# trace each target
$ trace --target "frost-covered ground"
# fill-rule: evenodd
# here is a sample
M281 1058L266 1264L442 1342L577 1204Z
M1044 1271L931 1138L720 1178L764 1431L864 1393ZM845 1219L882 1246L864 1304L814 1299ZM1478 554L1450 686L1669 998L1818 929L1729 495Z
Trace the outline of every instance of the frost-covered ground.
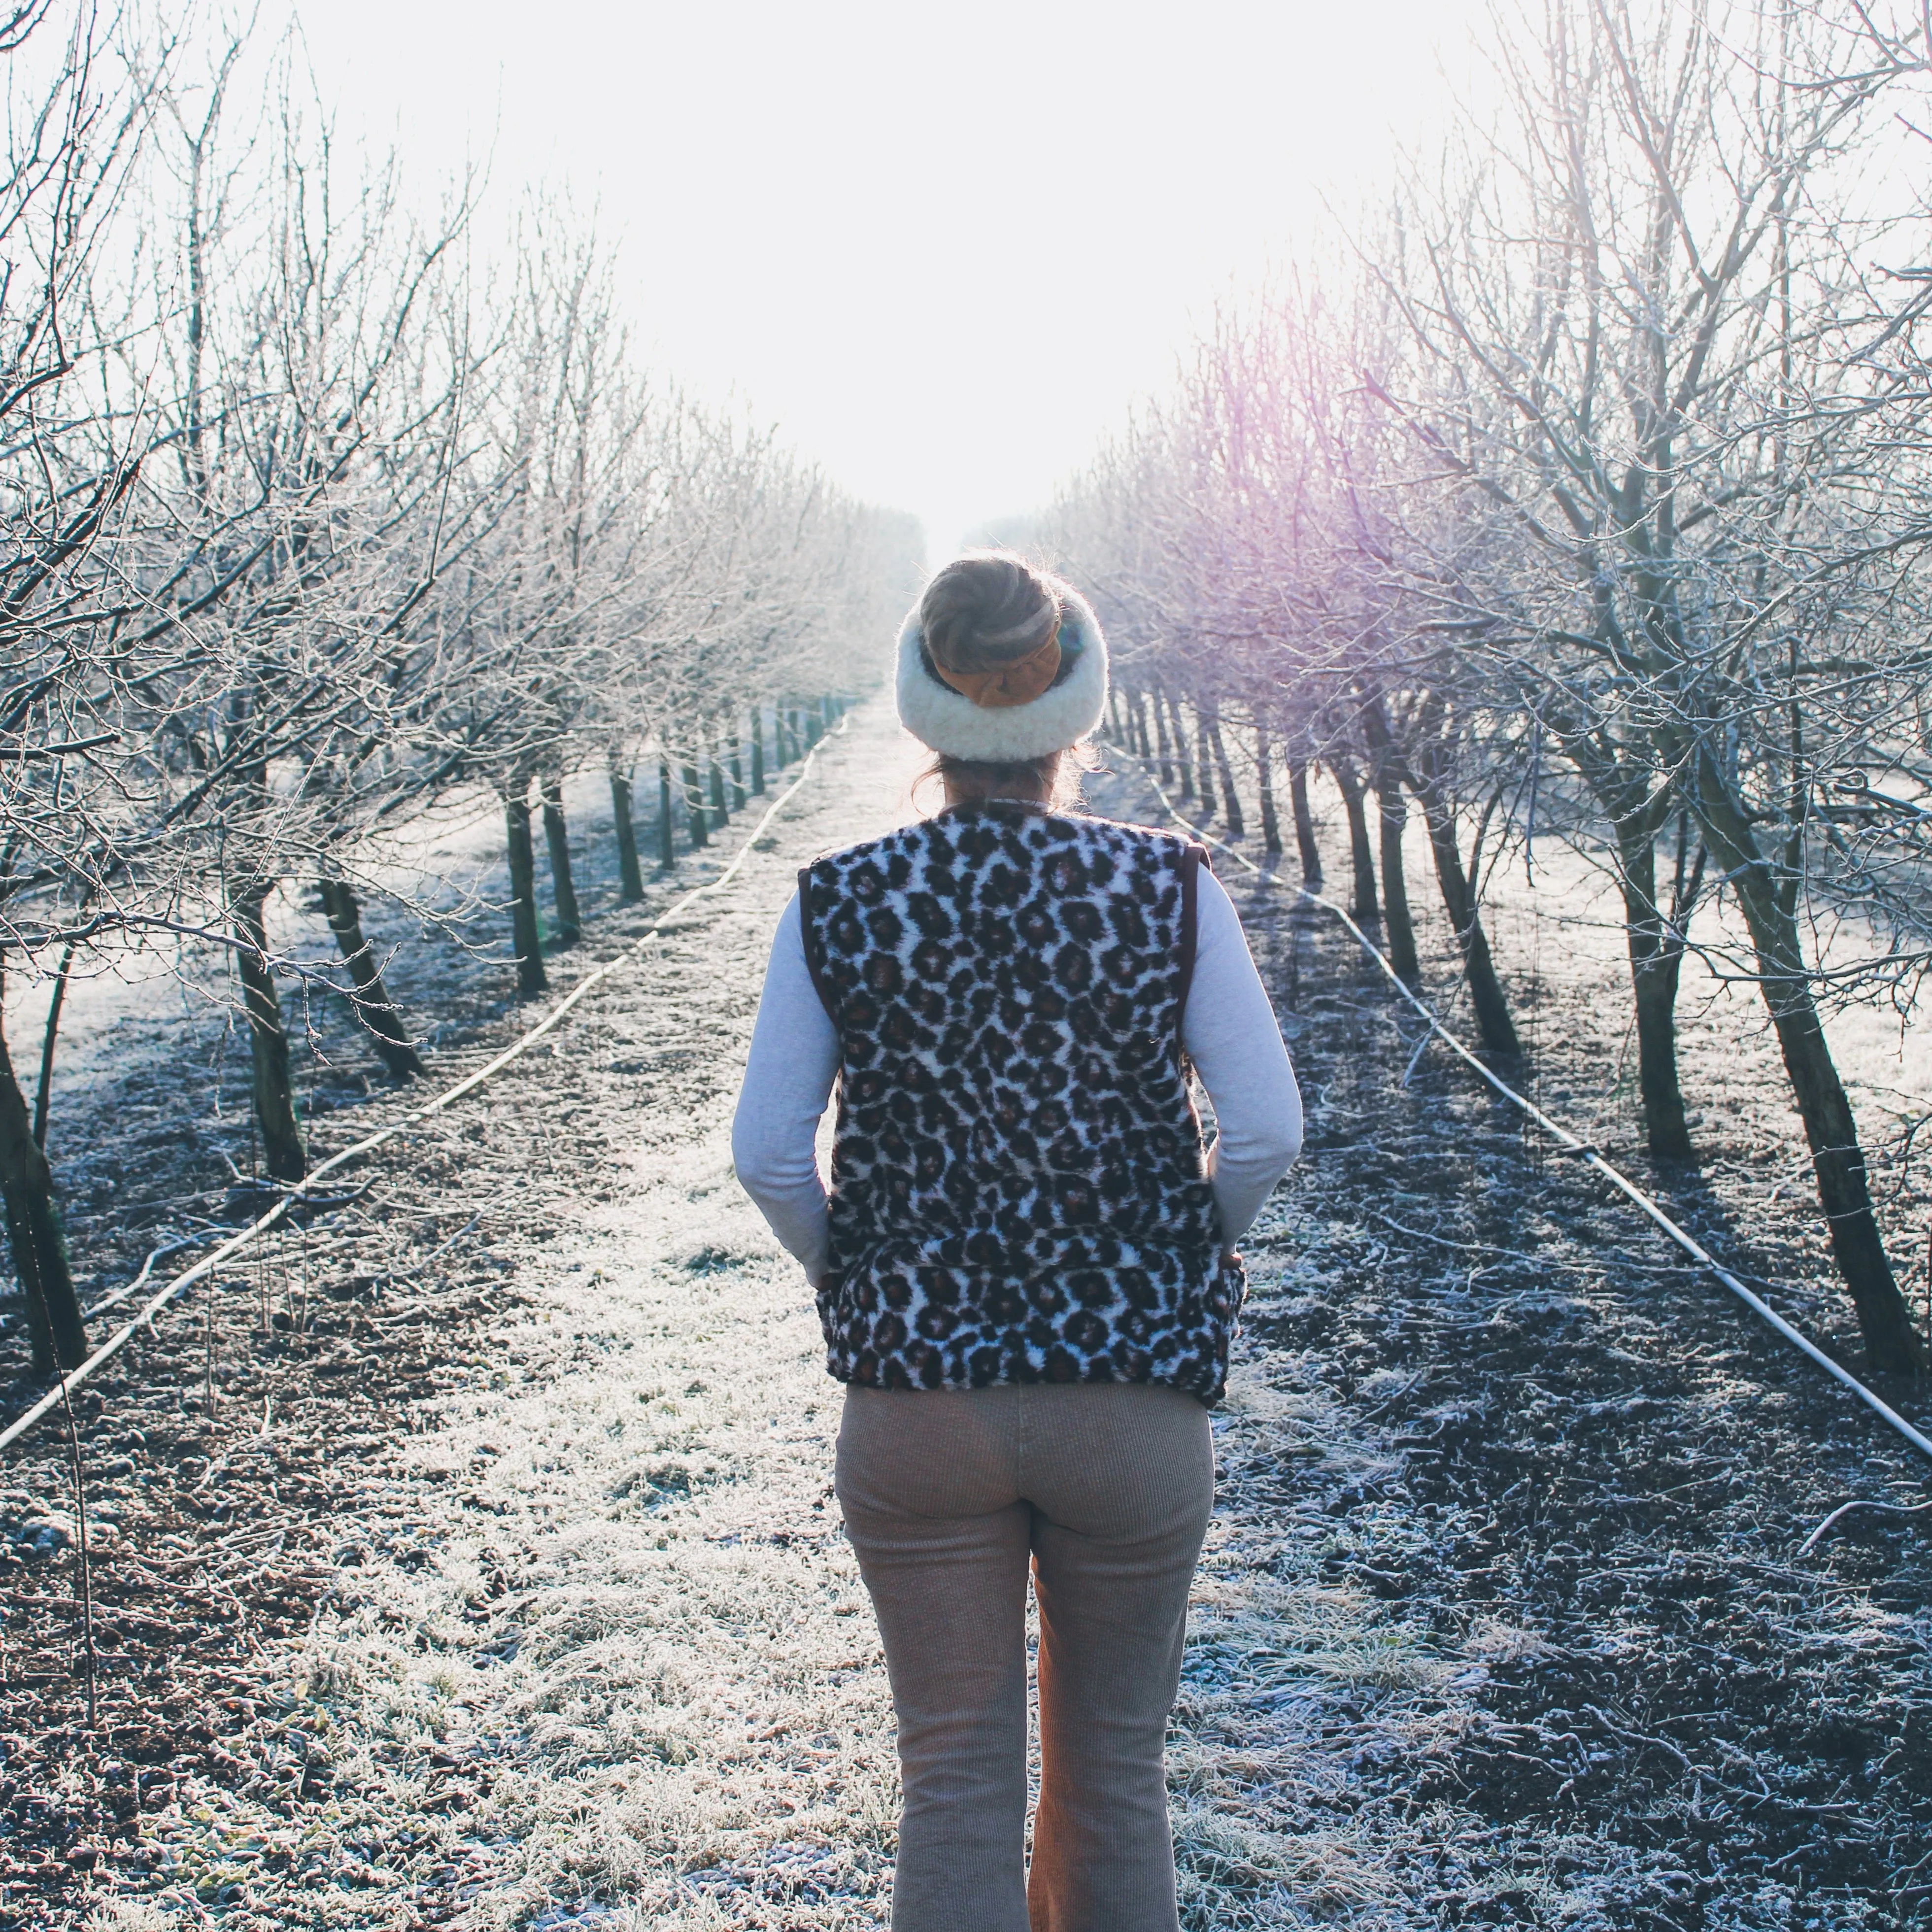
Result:
M904 818L912 751L878 702L860 710L744 871L471 1106L370 1170L370 1193L226 1275L82 1407L91 1488L117 1520L101 1550L103 1734L78 1729L70 1556L7 1575L0 1919L106 1927L847 1928L884 1924L896 1801L884 1670L829 1485L838 1406L805 1289L730 1178L727 1129L770 930L802 859ZM1796 1541L1839 1492L1908 1493L1911 1465L1448 1071L1425 1060L1337 932L1246 886L1240 896L1305 1072L1311 1154L1250 1242L1254 1299L1229 1400L1216 1417L1222 1499L1201 1576L1172 1763L1189 1925L1882 1926L1924 1909L1902 1852L1928 1816L1925 1575L1905 1532L1862 1535L1796 1565ZM1614 1145L1629 1112L1614 1063L1621 986L1591 940L1549 938L1528 974L1505 904L1499 938L1539 1046L1543 1098ZM1699 1225L1736 1253L1736 1206L1769 1195L1762 1147L1796 1154L1777 1088L1748 1056L1726 1081L1715 1030L1690 1070L1720 1096ZM1790 1281L1802 1312L1837 1316L1798 1196L1742 1258ZM432 1058L440 1085L528 1020L474 985ZM63 1509L63 1467L50 1435L1 1475L0 1516ZM314 1131L326 1151L404 1100L322 1082ZM591 934L558 981L648 922L611 906L592 864ZM421 1005L470 964L404 946L398 990ZM1144 815L1150 802L1124 777L1097 783L1101 808Z

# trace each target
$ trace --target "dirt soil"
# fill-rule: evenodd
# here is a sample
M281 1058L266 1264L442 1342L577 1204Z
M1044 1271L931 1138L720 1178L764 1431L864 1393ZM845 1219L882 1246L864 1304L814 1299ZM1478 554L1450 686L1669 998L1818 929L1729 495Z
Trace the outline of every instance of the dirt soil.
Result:
M803 858L901 820L910 759L882 704L861 710L726 895L700 904L484 1096L358 1173L358 1195L192 1294L76 1404L95 1547L97 1728L86 1726L67 1448L50 1424L0 1471L0 1923L28 1927L856 1928L885 1924L895 1800L884 1670L828 1486L837 1405L803 1286L730 1179L727 1128L769 932ZM1923 1502L1926 1471L1909 1450L1445 1059L1334 921L1223 866L1283 1015L1310 1103L1310 1150L1247 1244L1254 1288L1228 1401L1216 1416L1222 1502L1201 1577L1172 1764L1188 1924L1874 1928L1932 1922L1932 1519L1862 1513L1803 1557L1808 1531L1850 1497ZM1689 1027L1687 1086L1706 1096L1696 1172L1654 1176L1634 1151L1618 1051L1623 991L1598 959L1509 934L1539 1100L1575 1122L1811 1329L1856 1355L1803 1192L1786 1184L1797 1142L1762 1047ZM244 1068L217 1012L130 1018L113 1063L56 1124L76 1243L96 1294L127 1280L156 1242L220 1221L247 1160ZM398 997L437 1019L431 1082L450 1082L527 1023L496 968L398 931ZM376 1079L345 1016L318 1005L308 1107L321 1153L408 1103ZM736 847L751 817L638 910L615 905L602 828L585 824L590 936L556 974L607 958ZM1094 782L1098 808L1146 820L1160 804L1128 770ZM1453 1011L1455 979L1432 920L1430 987ZM4 1412L28 1400L13 1324Z

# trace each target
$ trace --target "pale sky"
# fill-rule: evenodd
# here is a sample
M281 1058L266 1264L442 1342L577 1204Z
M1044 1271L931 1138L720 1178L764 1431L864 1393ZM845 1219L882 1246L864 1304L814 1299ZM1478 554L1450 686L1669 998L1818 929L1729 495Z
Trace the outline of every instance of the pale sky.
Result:
M1225 292L1292 253L1328 192L1348 200L1388 172L1394 147L1442 111L1436 50L1454 68L1477 0L1387 0L1373 7L1229 0L1172 4L781 0L290 0L342 130L395 141L423 189L470 154L492 155L493 218L500 225L525 181L566 180L615 240L635 327L656 363L705 396L736 395L850 491L920 514L936 553L976 523L1041 504L1139 394L1161 386L1194 325Z

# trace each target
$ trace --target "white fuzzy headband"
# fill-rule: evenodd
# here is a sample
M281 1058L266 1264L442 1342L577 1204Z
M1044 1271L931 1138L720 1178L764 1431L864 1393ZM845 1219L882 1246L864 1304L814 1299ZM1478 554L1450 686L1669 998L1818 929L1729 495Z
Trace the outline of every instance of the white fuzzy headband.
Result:
M1057 682L1028 703L996 708L981 706L940 680L928 664L916 605L908 615L899 634L896 692L900 721L916 738L940 755L976 762L1017 763L1068 748L1095 728L1103 715L1108 688L1106 643L1094 611L1077 593L1060 588L1062 674Z

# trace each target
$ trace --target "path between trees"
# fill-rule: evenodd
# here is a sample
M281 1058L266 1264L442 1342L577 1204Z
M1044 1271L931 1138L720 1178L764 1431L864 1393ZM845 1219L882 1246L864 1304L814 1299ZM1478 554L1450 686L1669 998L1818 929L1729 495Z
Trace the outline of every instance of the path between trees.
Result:
M829 1485L838 1392L824 1376L809 1297L730 1178L727 1127L770 927L803 857L898 822L911 765L884 702L869 704L736 882L436 1136L381 1166L357 1208L281 1242L142 1346L82 1417L91 1480L116 1526L100 1557L104 1743L76 1730L70 1558L9 1575L4 1876L20 1922L111 1926L842 1928L884 1924L895 1798L884 1672ZM1345 935L1234 880L1310 1095L1310 1154L1250 1242L1255 1297L1218 1438L1222 1498L1200 1582L1172 1764L1190 1924L1874 1925L1923 1912L1928 1874L1909 1870L1930 1825L1924 1561L1909 1530L1876 1526L1796 1563L1799 1536L1831 1502L1914 1480L1886 1443L1463 1082L1424 1062ZM64 1504L52 1436L5 1472L2 1508ZM1096 782L1100 809L1148 814L1125 777ZM595 926L584 956L604 957L649 909ZM340 1144L388 1098L326 1122Z

